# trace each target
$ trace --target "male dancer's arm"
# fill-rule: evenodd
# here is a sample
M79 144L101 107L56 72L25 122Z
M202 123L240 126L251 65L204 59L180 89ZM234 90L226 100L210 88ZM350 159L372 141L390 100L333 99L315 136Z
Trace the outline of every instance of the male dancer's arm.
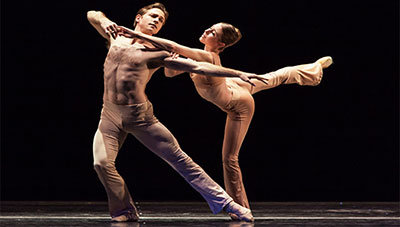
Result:
M122 26L118 26L119 34L129 38L138 38L148 42L159 48L166 50L170 52L180 54L184 56L192 59L198 61L212 63L213 59L212 55L208 52L200 49L187 47L170 40L157 37L144 34L127 28ZM182 71L175 70L168 68L164 68L164 74L168 77L173 77L180 74L185 73Z
M182 71L169 68L165 67L164 68L164 73L166 77L174 77L183 73L185 73L185 71ZM179 57L179 54L178 54L171 52L171 58L174 58L175 59Z
M171 69L182 71L210 76L221 77L237 77L250 84L254 86L256 85L249 80L251 79L257 79L265 83L266 83L267 79L255 74L240 71L211 64L207 62L198 62L190 59L180 58L176 58L168 57L163 60L164 66Z
M87 12L87 18L90 23L103 37L109 41L110 41L110 35L114 40L116 37L118 32L116 23L115 23L106 17L104 13L100 11L96 11L92 10Z

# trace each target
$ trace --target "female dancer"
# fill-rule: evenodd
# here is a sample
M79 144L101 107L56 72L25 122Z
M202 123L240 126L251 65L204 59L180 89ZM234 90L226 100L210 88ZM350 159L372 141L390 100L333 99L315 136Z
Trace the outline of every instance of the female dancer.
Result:
M200 96L217 106L227 114L222 152L224 179L225 188L228 194L238 203L245 207L250 208L246 194L238 161L239 151L252 119L254 112L255 104L252 95L260 91L272 88L282 84L293 84L317 86L320 82L323 74L322 69L328 67L333 63L331 57L324 57L319 59L314 63L288 67L283 68L276 71L262 75L265 79L264 81L254 80L252 84L257 86L253 86L237 78L217 77L212 77L191 73L190 75ZM136 32L123 27L118 28L119 34L129 37L143 39L150 42L156 46L197 61L202 61L212 63L216 65L221 65L219 54L227 47L234 45L242 37L238 28L226 23L217 23L205 31L199 40L204 44L204 50L184 46L172 41ZM181 72L166 69L165 74L170 77L180 74ZM235 219L234 215L230 216Z

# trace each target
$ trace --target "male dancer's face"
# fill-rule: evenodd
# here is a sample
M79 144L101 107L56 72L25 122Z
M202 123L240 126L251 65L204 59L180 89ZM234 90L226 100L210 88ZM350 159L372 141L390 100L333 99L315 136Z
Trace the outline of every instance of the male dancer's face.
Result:
M135 29L136 30L148 35L152 35L157 34L162 27L164 23L165 19L165 15L164 15L163 11L157 8L152 8L143 15L138 14L135 19L137 23Z

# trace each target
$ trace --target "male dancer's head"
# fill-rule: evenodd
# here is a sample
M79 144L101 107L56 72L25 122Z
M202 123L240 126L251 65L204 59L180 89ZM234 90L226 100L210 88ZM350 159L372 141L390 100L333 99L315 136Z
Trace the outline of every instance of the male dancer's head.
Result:
M157 34L162 27L165 23L169 15L164 5L160 3L155 3L150 5L149 5L142 8L137 12L134 23L135 31L139 31L146 34L151 35Z

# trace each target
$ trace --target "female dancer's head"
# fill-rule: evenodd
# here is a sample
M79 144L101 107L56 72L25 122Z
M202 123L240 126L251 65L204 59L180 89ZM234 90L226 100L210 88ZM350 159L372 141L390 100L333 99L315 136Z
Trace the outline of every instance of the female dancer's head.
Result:
M203 34L200 38L200 42L201 42L205 45L211 50L221 52L226 48L233 45L238 42L241 38L242 37L241 33L239 29L230 24L221 22L214 25L210 28L205 30Z

